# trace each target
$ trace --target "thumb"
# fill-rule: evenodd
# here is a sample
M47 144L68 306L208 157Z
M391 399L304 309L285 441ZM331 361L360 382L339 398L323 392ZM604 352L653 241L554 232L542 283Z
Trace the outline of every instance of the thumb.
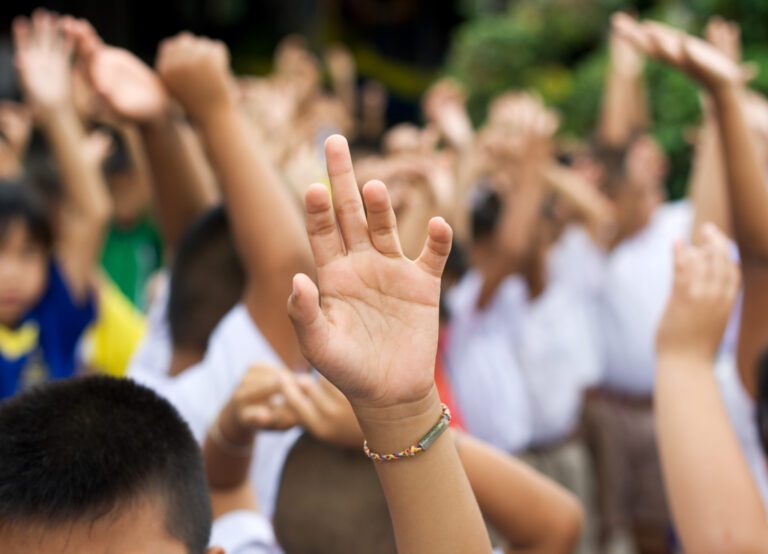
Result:
M303 355L313 364L327 344L328 330L328 321L320 309L319 298L319 291L313 281L306 274L296 274L293 279L293 291L288 301L288 313L292 321Z

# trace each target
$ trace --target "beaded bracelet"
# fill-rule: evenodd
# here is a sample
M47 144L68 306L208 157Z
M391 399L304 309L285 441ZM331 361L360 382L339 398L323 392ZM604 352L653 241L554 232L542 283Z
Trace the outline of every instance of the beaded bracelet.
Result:
M408 457L412 457L421 452L427 450L450 425L451 419L451 413L449 407L442 403L442 415L440 419L416 444L398 452L387 454L381 454L374 452L370 449L366 440L364 441L363 450L367 457L375 461L394 461Z

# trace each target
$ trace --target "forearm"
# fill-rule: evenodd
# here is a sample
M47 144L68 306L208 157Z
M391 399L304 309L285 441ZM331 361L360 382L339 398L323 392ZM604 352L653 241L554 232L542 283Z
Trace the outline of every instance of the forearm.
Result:
M228 105L200 122L206 149L223 191L237 246L249 274L255 278L281 269L293 273L311 271L311 257L300 214L288 190L268 158L256 134L248 125L234 105Z
M542 168L542 176L548 185L552 189L574 208L590 227L599 229L612 224L613 220L613 211L609 200L576 172L553 162Z
M711 116L707 116L697 139L691 178L689 186L689 196L692 201L694 209L694 220L692 232L692 242L697 245L701 243L701 227L708 222L714 224L726 234L731 235L730 211L727 185L723 162L723 156L716 122Z
M218 203L218 194L215 183L200 168L195 156L201 156L202 152L195 153L190 148L185 133L184 124L174 121L171 115L166 113L160 118L144 124L139 128L153 179L154 202L166 244L171 251L191 222L207 209Z
M766 514L724 407L711 366L708 362L682 357L665 356L661 354L658 363L655 396L656 424L664 479L674 519L686 551L695 552L726 552L763 551L768 542L768 529L765 524ZM760 550L750 550L748 545L761 544Z
M514 548L513 552L546 553L571 552L579 538L584 511L572 495L511 456L466 435L456 436L459 456L482 513Z
M66 208L77 214L80 223L88 222L99 235L111 212L111 201L100 168L88 161L83 151L85 136L84 130L73 107L66 106L46 112L41 119L41 128L52 151L64 186Z
M203 446L203 454L209 486L212 489L231 489L237 487L247 480L249 468L251 464L254 441L253 433L240 431L227 427L221 423L221 418L213 424L218 427L209 431ZM246 454L250 449L251 455Z
M734 235L743 261L768 259L768 218L764 217L768 209L768 191L765 171L760 162L751 132L747 125L742 111L740 99L741 89L736 86L723 86L711 92L716 106L717 121L723 148L726 175L728 180L732 222Z
M429 449L413 457L391 462L376 462L375 466L385 494L394 526L399 554L421 554L455 552L465 554L490 552L491 548L483 520L463 469L455 446L449 433L444 433ZM441 411L437 392L433 388L433 393L418 406L407 406L408 417L393 419L379 419L356 409L357 416L371 449L378 452L395 452L415 443L440 419Z
M599 123L599 138L601 143L611 147L621 147L626 144L634 128L634 122L637 117L634 100L637 90L636 78L624 74L619 70L611 65L606 79Z

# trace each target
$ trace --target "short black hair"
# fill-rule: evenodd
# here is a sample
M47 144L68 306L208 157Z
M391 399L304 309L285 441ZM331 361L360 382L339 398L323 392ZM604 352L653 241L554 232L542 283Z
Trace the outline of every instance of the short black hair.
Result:
M133 166L127 144L122 134L112 129L105 127L99 128L111 137L112 143L112 148L102 164L102 168L105 175L110 176L119 173L127 172L132 170Z
M232 238L226 212L222 206L212 209L200 216L183 235L177 247L171 275L168 312L168 319L173 346L195 349L202 352L206 350L209 337L217 324L242 296L245 285L245 273Z
M203 554L207 548L212 522L212 514L202 456L189 428L172 406L152 391L131 381L101 375L48 382L0 402L0 526L55 526L80 521L92 521L126 507L129 503L146 495L159 498L166 503L165 525L169 533L186 545L189 554Z
M52 230L49 221L47 207L41 196L35 192L35 187L32 183L21 181L0 180L0 243L4 242L10 225L19 221L25 225L32 240L47 249L51 248L53 240Z
M489 181L482 181L472 190L471 213L471 231L473 240L477 240L491 236L495 231L500 218L502 205L499 196L492 187Z
M291 449L283 468L274 517L275 532L280 546L286 554L336 554L342 552L388 554L397 551L392 523L384 494L373 464L359 449L346 449L321 442L305 432Z
M639 129L633 131L624 143L619 146L608 145L599 141L594 141L591 146L592 154L595 160L602 166L603 174L601 186L602 190L609 194L615 193L623 187L626 183L627 157L637 142L642 138L647 135L646 131Z

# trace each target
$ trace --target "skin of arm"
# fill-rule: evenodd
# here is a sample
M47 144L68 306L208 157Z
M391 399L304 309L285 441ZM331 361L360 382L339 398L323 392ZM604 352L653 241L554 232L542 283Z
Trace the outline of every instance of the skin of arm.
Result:
M701 232L703 225L708 222L712 223L724 231L726 235L731 235L731 216L729 207L727 183L724 169L722 149L716 121L712 114L706 114L697 138L689 187L689 195L694 207L694 220L692 228L692 242L697 245L701 244L702 237Z
M145 155L144 161L137 168L145 167L153 187L154 201L168 254L172 254L181 235L196 217L218 202L219 197L214 180L206 168L204 157L189 126L174 117L166 91L157 75L138 58L126 50L105 45L88 22L82 19L64 18L63 30L76 45L78 56L87 68L87 75L95 91L113 113L116 120L136 124ZM138 141L128 141L132 153L138 150Z
M84 149L85 133L74 107L71 95L71 72L70 59L74 45L60 31L60 20L48 12L37 10L30 21L22 17L15 20L13 29L16 48L16 64L26 100L34 109L38 116L38 122L52 150L63 182L65 193L58 223L56 252L63 272L74 297L82 300L88 293L101 250L104 231L111 213L111 203L102 174L95 161L89 160Z
M455 432L459 456L478 502L484 515L514 548L507 552L524 553L570 553L579 540L584 515L582 507L571 494L511 456L468 436Z
M599 136L602 143L612 147L621 147L627 142L632 132L647 123L647 110L642 75L643 66L641 57L632 44L622 37L612 33L609 41L610 59L604 92L599 124ZM613 16L614 21L628 18L627 14L619 13Z
M285 381L291 377L288 370L263 364L259 364L250 368L228 402L222 409L213 427L209 432L203 446L203 453L209 485L218 490L230 490L238 487L246 480L252 460L253 448L257 433L261 430L285 430L298 423L295 413L284 403L277 404L272 396L283 390Z
M451 246L451 228L439 217L429 222L428 238L419 258L412 262L403 256L396 229L396 221L385 185L379 181L369 181L359 194L346 141L337 135L326 140L326 157L334 201L335 211L326 187L313 184L306 193L307 229L317 268L318 285L305 275L295 275L288 307L303 353L310 363L348 398L371 449L383 453L401 450L418 441L441 417L440 402L434 382L434 366L437 344L440 277ZM444 433L425 451L404 460L374 464L390 509L399 554L445 552L490 553L490 543L477 505L450 435Z
M739 269L731 259L728 239L711 224L704 227L701 247L675 245L675 282L657 337L658 363L654 397L656 423L664 481L676 526L686 551L700 553L729 552L768 552L768 529L765 510L736 436L730 423L713 370L714 360L739 288Z
M166 86L201 130L204 144L213 168L219 179L232 223L234 238L248 277L244 299L252 317L266 338L288 367L302 365L299 350L281 299L290 292L290 277L298 271L311 271L309 247L303 232L300 215L288 189L277 174L255 132L240 112L231 93L231 78L227 49L222 43L183 34L162 43L158 60L158 70Z

